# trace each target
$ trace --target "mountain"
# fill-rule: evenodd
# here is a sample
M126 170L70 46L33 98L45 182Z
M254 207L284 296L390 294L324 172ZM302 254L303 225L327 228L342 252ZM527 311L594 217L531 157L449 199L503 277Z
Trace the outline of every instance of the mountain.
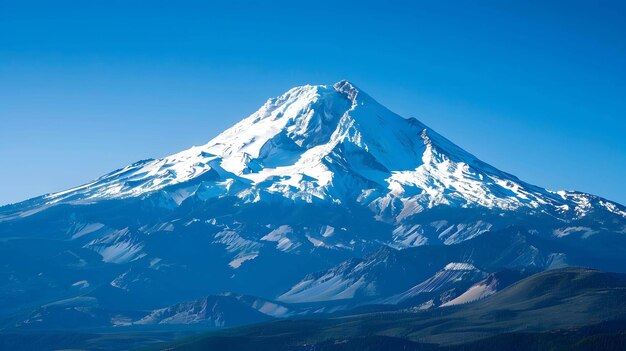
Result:
M436 311L372 313L313 320L299 320L281 321L210 333L204 336L167 345L167 350L198 350L221 349L254 350L361 350L392 349L415 350L516 350L571 349L618 350L624 346L626 325L626 275L609 273L583 268L563 268L535 274L518 282L489 298L475 303L442 308Z
M139 325L162 324L204 324L214 327L218 327L235 326L239 324L247 324L270 320L276 317L284 317L289 315L289 311L286 307L258 299L253 298L251 302L244 297L227 294L228 295L204 297L195 301L180 303L164 308L153 311L135 323Z
M134 327L140 321L188 323L202 321L215 326L243 324L269 317L234 295L288 307L298 314L337 313L374 304L378 308L417 308L432 301L431 307L487 296L501 289L484 279L511 270L510 277L522 278L531 272L573 264L614 271L626 271L626 207L602 198L574 191L550 191L525 182L478 159L417 120L399 117L349 82L342 81L332 85L300 86L266 102L259 110L205 144L160 159L139 161L79 187L0 207L0 326L6 330L29 328L45 329L62 320L70 328ZM227 311L246 311L240 321ZM205 313L208 305L216 306L216 314ZM228 323L220 324L218 316L228 316ZM445 269L472 266L471 270Z
M396 224L427 209L443 205L463 208L478 207L510 211L524 209L532 213L544 213L569 220L587 217L594 212L608 212L622 218L626 215L625 207L597 197L577 192L553 192L528 184L477 159L415 119L405 119L393 113L348 82L343 81L331 86L303 86L292 89L280 97L268 100L258 111L221 134L208 143L161 159L141 161L106 175L90 183L65 191L40 197L3 209L3 220L30 215L59 204L91 204L101 200L135 198L157 193L158 206L167 207L179 206L190 197L201 200L234 196L244 204L283 199L312 203L320 201L346 205L358 204L370 209L377 219ZM433 240L432 233L446 243L453 243L488 230L490 223L473 223L473 228L453 228L443 223L431 223L431 228L395 227L394 240L395 245L420 245L420 238ZM570 227L555 231L551 235L562 236L578 233L593 235L593 230ZM325 238L333 233L324 231L320 235Z
M434 292L445 291L444 295L438 298L440 304L444 305L452 301L458 297L450 296L458 286L468 285L478 282L486 278L487 274L481 271L471 264L467 263L451 262L426 280L414 286L407 290L383 300L384 303L391 304L398 304L405 301L413 299L421 295L427 295ZM418 307L422 309L430 308L437 302L433 299ZM465 286L465 289L469 288Z
M222 294L202 297L193 301L186 301L150 311L132 310L113 310L100 307L96 298L90 297L78 297L55 302L40 307L24 320L18 321L17 326L22 330L68 330L96 328L105 326L124 327L140 326L144 327L168 325L185 325L198 326L204 329L229 327L260 322L302 314L307 312L278 303L254 297L226 293Z
M307 275L279 297L279 301L286 303L297 303L350 301L354 304L384 304L421 306L425 308L435 307L457 297L473 284L483 282L494 292L512 283L510 276L518 280L537 271L571 265L589 264L596 266L606 266L605 251L598 252L596 247L585 248L564 244L535 236L522 227L511 226L502 230L492 231L454 245L427 245L399 250L386 246L361 258L352 258L326 270ZM497 275L498 279L487 283L483 279L494 279Z

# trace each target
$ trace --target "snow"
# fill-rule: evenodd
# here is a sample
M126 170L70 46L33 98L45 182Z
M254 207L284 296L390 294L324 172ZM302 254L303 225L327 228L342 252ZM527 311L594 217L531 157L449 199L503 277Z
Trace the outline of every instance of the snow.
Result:
M443 231L439 234L439 238L443 241L444 244L449 245L461 242L475 237L490 230L493 224L480 220L473 223L462 223L449 227Z
M261 245L255 241L247 239L241 236L238 231L228 229L218 232L215 237L214 243L225 244L227 252L235 254L238 257L242 257L247 256L258 253L259 248L260 249Z
M102 256L104 262L121 264L135 260L144 256L142 252L144 244L138 241L138 240L128 228L123 229L111 232L88 243L85 247L93 250Z
M89 223L91 224L86 224L75 233L72 235L72 239L76 239L88 234L95 232L103 228L105 224L99 223Z
M194 301L177 303L168 307L155 309L139 320L133 323L139 325L162 324L195 324L200 323L207 324L217 327L224 327L231 319L236 320L238 314L243 307L253 309L268 316L278 318L289 317L292 313L289 308L273 302L259 298L228 293L204 297ZM232 305L233 301L239 305Z
M626 218L626 210L622 209L621 209L614 203L613 203L606 201L601 201L603 200L599 201L599 204L605 208L609 211L613 213L623 217Z
M238 257L233 260L229 263L229 266L235 269L239 268L244 262L251 260L257 257L259 255L257 254L248 254L250 255L245 255L241 257Z
M393 237L391 246L399 249L424 245L428 243L428 238L424 236L424 231L421 225L417 224L418 225L409 226L401 225L395 228L392 233Z
M475 266L470 263L457 262L453 262L448 264L444 267L444 270L456 270L460 271L469 270L478 270Z
M329 246L324 243L324 242L313 237L309 235L306 235L307 240L311 243L316 247L322 247Z
M110 285L116 288L121 289L126 289L126 287L124 285L124 280L128 272L124 272L118 276L113 280L110 283Z
M575 233L579 233L581 238L584 239L588 238L593 235L599 233L599 231L591 229L592 228L581 226L574 226L570 227L558 228L553 231L553 235L559 238L562 238L571 235Z
M175 230L174 223L169 222L165 222L163 223L158 223L154 225L149 227L145 226L140 228L139 230L145 233L149 234L161 231L167 232L171 232Z
M152 324L183 324L208 323L218 327L224 326L224 322L220 313L217 308L217 302L213 302L205 298L194 302L182 303L169 307L155 310L140 320L134 323L139 325Z
M456 305L463 304L479 300L494 294L496 291L495 286L492 284L480 283L471 287L461 295L441 305L441 307L451 306Z
M150 280L142 273L138 273L131 268L125 272L119 275L115 278L109 283L113 287L124 290L129 290L133 288L133 286L141 286Z
M295 249L301 245L300 243L292 241L290 238L291 234L293 234L293 229L288 225L282 225L268 233L268 234L262 237L261 240L264 241L276 242L276 248L281 251L288 252Z
M80 280L82 281L78 281L72 284L72 287L76 287L80 289L88 288L90 285L88 281L86 280Z
M532 235L584 240L603 232L626 233L626 207L598 197L573 191L550 191L527 183L483 162L415 119L406 119L392 112L349 82L342 81L334 85L300 86L269 100L257 111L206 143L160 159L140 161L105 175L85 185L0 209L0 221L19 220L61 204L70 205L58 222L62 227L49 231L69 243L98 253L106 263L127 264L137 270L120 274L126 266L111 267L116 273L110 285L122 289L131 289L146 282L148 276L165 274L180 263L161 247L164 238L203 243L224 251L216 257L230 276L259 264L297 255L319 254L318 273L307 276L279 297L280 302L315 302L376 296L376 279L368 275L371 261L350 260L382 247L403 250L424 245L455 245L509 224L531 223ZM433 275L386 301L395 303L426 293L433 293L459 282L472 284L484 274L468 262L451 262ZM501 256L516 254L511 266L557 267L567 264L568 257L561 253L546 254L529 244L522 253L513 246ZM477 284L446 305L465 303L491 294L490 286ZM255 308L265 314L276 316L289 313L283 305L260 300ZM284 220L278 211L266 219L249 210L273 208L276 203L279 211L294 209L299 218L286 213ZM76 253L66 251L73 265L88 266L88 262ZM134 210L141 209L140 216L130 213L108 218L114 208ZM71 285L73 290L90 288L90 281L80 280ZM340 269L324 269L345 258L350 264ZM99 204L103 200L115 200L92 208L76 209L82 205ZM183 312L172 320L196 318ZM532 223L532 214L542 214L541 222ZM431 300L422 307L429 308L441 301ZM155 217L143 214L156 206ZM456 259L470 260L473 254L469 250L466 257ZM223 204L231 207L212 211ZM49 235L45 231L31 235Z
M366 284L363 278L354 282L350 280L343 279L342 275L337 275L330 273L316 280L306 280L297 284L287 292L278 297L278 301L290 303L298 303L313 302L330 301L353 298L356 292Z
M116 263L124 263L130 261L141 248L139 247L134 247L130 244L125 242L123 243L119 243L102 249L97 252L102 256L102 260L105 262Z
M281 96L269 100L257 111L207 143L161 159L141 161L106 175L80 187L45 196L40 206L68 202L78 203L102 199L133 197L167 188L166 197L175 207L194 195L204 199L232 194L248 201L262 201L264 192L277 193L291 199L312 202L315 198L342 203L352 198L361 197L359 201L376 202L379 210L384 211L393 201L380 202L384 197L397 198L403 205L395 211L395 221L436 206L480 206L505 210L515 210L521 207L536 208L549 205L555 211L568 212L571 207L578 217L586 215L593 206L587 196L568 192L551 192L525 183L480 161L415 119L405 119L388 110L349 82L343 81L333 85L307 85L291 89ZM368 189L375 198L364 198L337 182L352 177L380 185L379 189ZM626 211L611 202L605 201L600 206L625 218ZM400 245L411 246L420 245L422 238L402 238ZM339 167L350 174L339 174Z
M586 194L568 191L553 192L526 183L483 162L415 119L406 119L392 112L349 82L344 81L331 85L307 85L293 88L278 97L270 99L258 110L205 144L160 159L140 161L105 175L85 185L31 200L12 212L0 213L0 221L22 218L58 204L90 204L103 200L139 197L150 199L163 208L174 209L191 200L205 201L229 196L237 199L237 204L270 201L281 198L304 203L322 202L330 205L355 203L369 210L373 219L391 224L391 236L375 240L397 249L440 243L451 245L474 238L492 229L496 224L486 220L428 221L417 223L411 218L436 207L467 208L484 208L504 212L524 209L545 213L565 222L581 218L598 209L626 219L626 210L623 206ZM355 242L338 234L330 224L313 233L283 225L258 238L245 235L237 228L223 228L214 236L214 243L224 244L230 255L229 265L235 269L257 256L264 245L289 253L296 253L308 248L355 250ZM92 238L96 232L100 238L85 246L101 254L104 261L118 263L130 262L144 255L142 242L137 233L119 236L118 229L107 228L103 223L83 223L68 233L73 239ZM140 229L143 234L178 230L178 223L164 222ZM575 232L565 224L553 234L563 238ZM590 229L580 234L583 239L597 233ZM194 220L185 219L181 226L189 226Z
M262 313L276 318L283 318L288 316L291 314L289 309L287 307L268 301L259 299L254 301L252 307Z
M321 233L324 238L332 237L335 233L335 228L331 226L326 225L322 227Z
M435 300L431 299L419 305L417 308L418 311L427 310L433 307L434 307L434 301Z
M467 280L469 281L483 279L485 274L469 263L459 262L450 262L443 269L437 272L431 277L403 292L382 300L379 302L386 304L397 304L401 302L423 294L442 290L454 283Z
M158 270L158 265L162 260L161 258L155 257L150 260L149 265L150 268L157 268Z

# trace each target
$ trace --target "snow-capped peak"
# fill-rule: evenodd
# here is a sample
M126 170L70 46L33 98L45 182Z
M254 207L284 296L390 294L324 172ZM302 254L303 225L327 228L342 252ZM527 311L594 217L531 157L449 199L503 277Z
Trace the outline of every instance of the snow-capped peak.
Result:
M264 197L277 194L286 198L310 202L316 200L359 203L368 207L382 220L398 221L407 216L435 206L482 207L513 210L523 207L534 210L547 206L549 213L574 211L577 216L585 215L588 203L595 198L585 195L577 196L557 194L528 184L479 160L415 119L406 119L390 111L347 80L331 85L308 85L292 88L281 96L270 99L257 111L206 143L161 159L142 161L113 172L83 186L43 197L37 205L47 205L66 202L81 203L107 199L135 197L162 191L170 206L176 206L193 195L203 200L211 197L236 196L247 202L261 201ZM605 201L613 208L623 211L622 207Z

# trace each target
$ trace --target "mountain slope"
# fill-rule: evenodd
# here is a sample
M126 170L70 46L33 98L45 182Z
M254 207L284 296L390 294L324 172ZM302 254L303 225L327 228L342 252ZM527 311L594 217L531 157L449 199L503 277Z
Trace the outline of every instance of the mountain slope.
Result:
M78 187L0 208L0 325L13 329L42 307L62 301L90 301L102 312L98 322L107 323L115 311L152 311L227 292L286 302L322 305L306 311L327 311L341 299L344 308L383 300L423 282L449 263L471 263L487 275L505 268L542 269L571 263L618 271L626 269L626 210L623 206L592 195L568 191L554 192L531 185L476 158L417 120L399 117L349 82L341 81L334 85L300 86L266 102L259 110L205 144L160 159L140 161Z
M538 333L560 329L581 327L607 321L623 319L626 315L626 276L580 268L567 268L542 272L527 278L482 301L433 311L410 313L403 312L367 314L318 320L301 320L281 321L209 334L205 337L178 343L168 348L174 350L193 350L206 349L225 342L246 351L256 343L260 345L274 345L276 350L312 349L345 350L356 350L371 343L359 344L361 338L393 338L384 342L379 348L407 345L407 349L424 350L441 349L436 345L449 345L450 350L467 349L466 343L504 333ZM501 347L508 349L515 345L500 342ZM418 342L422 344L419 348L411 342ZM482 347L488 347L489 343L484 342ZM329 345L344 345L334 348ZM378 343L372 339L373 345Z
M546 269L572 265L588 264L599 267L611 267L620 260L618 252L610 260L606 251L599 251L597 247L579 247L536 237L523 228L512 226L499 231L492 231L454 245L421 246L399 250L388 247L384 247L359 259L349 259L329 269L309 274L278 297L279 302L303 303L339 300L348 304L400 304L406 307L424 305L429 308L448 301L440 301L439 293L447 293L447 299L454 299L475 283L479 283L489 271L492 281L484 282L486 296L498 290L497 286L501 281L506 286L512 283L511 278L520 279L526 275ZM493 279L494 273L499 279Z
M315 198L343 202L358 202L370 207L381 217L389 207L396 220L438 205L473 206L513 210L525 207L571 217L587 215L594 206L625 217L623 206L584 194L568 192L552 192L530 185L479 160L450 142L415 119L405 119L388 110L348 82L343 81L331 86L303 86L292 89L280 97L270 100L256 112L206 144L157 160L141 161L76 188L30 200L39 208L61 203L89 203L95 200L135 197L166 188L167 205L175 205L194 195L203 199L234 195L246 202L258 202L269 193L310 202Z

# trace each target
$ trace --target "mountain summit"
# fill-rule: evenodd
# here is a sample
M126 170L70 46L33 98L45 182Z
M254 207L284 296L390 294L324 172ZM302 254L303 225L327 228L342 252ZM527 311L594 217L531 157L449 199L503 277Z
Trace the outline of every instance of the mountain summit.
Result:
M479 160L415 119L405 119L390 111L347 80L332 85L302 86L291 89L281 96L269 100L257 111L207 143L158 160L141 161L106 175L92 182L76 188L42 197L32 202L31 210L61 203L91 203L98 200L138 197L160 191L164 196L163 206L177 206L193 195L204 200L214 197L234 196L245 202L257 202L276 195L296 201L326 201L367 206L380 219L397 222L404 218L437 206L448 206L465 208L480 207L512 211L523 208L564 218L583 217L594 207L600 207L622 216L626 215L621 206L589 195L571 192L552 192L526 183Z
M245 311L246 318L262 318L340 310L371 303L413 304L408 307L431 308L472 295L489 296L506 282L523 277L526 272L573 264L624 271L626 243L626 209L621 205L592 195L569 191L551 191L531 185L474 157L416 119L406 119L390 111L349 81L342 81L332 85L300 86L266 102L260 109L207 143L161 159L140 161L78 187L0 208L0 265L5 278L0 286L3 301L0 321L21 328L43 328L50 323L71 320L89 321L94 326L128 325L174 321L208 321L220 327L232 320L231 311Z

